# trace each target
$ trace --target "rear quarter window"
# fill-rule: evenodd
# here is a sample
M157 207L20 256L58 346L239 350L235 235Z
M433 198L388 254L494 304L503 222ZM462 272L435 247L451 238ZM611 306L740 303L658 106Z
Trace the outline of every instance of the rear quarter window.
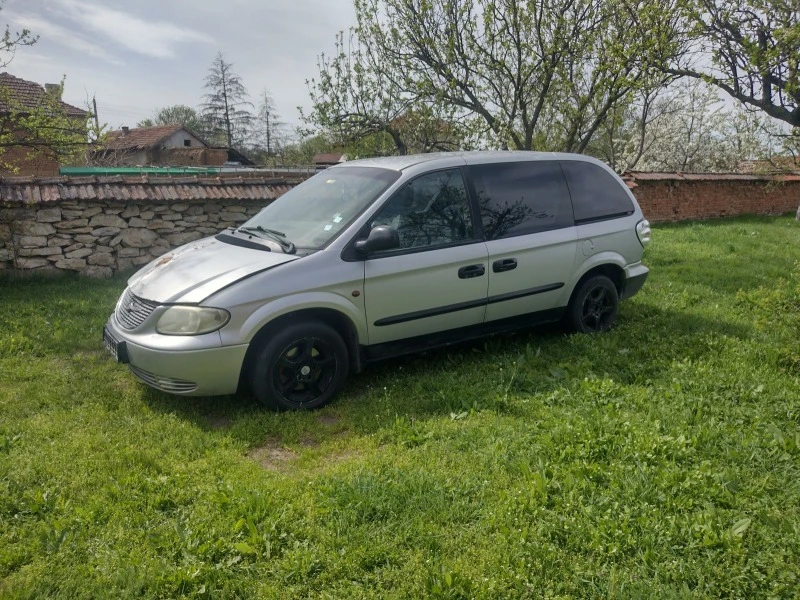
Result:
M575 222L577 224L620 217L632 214L634 210L634 206L624 187L613 176L600 166L589 162L577 161L563 161L561 165L565 174L572 200Z

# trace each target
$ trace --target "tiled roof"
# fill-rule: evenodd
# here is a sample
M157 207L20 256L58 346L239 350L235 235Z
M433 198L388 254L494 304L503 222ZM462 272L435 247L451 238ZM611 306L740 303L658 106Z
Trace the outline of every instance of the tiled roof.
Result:
M23 80L12 75L6 72L0 73L0 88L4 88L9 91L14 100L23 108L30 109L37 107L46 97L48 93L43 86L35 82ZM88 112L61 101L61 104L67 115L84 118ZM0 97L0 112L7 112L9 107L6 102Z
M201 139L197 135L180 125L166 125L159 126L129 129L126 133L124 130L117 130L109 132L107 142L104 146L104 149L111 150L140 150L152 148L178 131L185 130L194 137Z
M0 180L0 205L14 205L22 203L47 203L74 200L88 200L149 201L162 202L179 201L184 202L216 200L235 200L261 202L275 199L293 187L293 183L285 180L233 177L204 177L190 176L180 177L146 176L73 177L33 178L13 177Z
M343 154L339 153L322 153L314 155L313 160L314 164L335 164L341 162L344 156Z

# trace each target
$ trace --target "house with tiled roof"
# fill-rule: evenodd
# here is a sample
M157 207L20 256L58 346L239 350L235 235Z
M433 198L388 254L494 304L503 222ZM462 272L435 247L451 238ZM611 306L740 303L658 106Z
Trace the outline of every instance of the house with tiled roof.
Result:
M71 149L76 151L85 146L87 135L86 121L91 114L61 100L62 84L41 84L14 76L4 71L0 76L0 174L51 176L58 174L60 159L69 144L61 143L59 149L48 145L48 135L23 124L26 119L36 114L41 128L52 127L72 137Z
M94 153L94 162L105 165L122 166L221 166L228 158L227 150L211 147L197 134L180 125L165 125L161 126L134 128L123 127L119 130L109 132L101 148Z
M0 96L0 115L7 115L11 110L18 111L26 109L33 110L40 106L49 96L54 94L58 96L60 105L67 115L79 118L84 118L90 113L86 111L71 105L61 100L61 84L41 84L16 77L7 72L2 72L0 76L0 90L5 91Z

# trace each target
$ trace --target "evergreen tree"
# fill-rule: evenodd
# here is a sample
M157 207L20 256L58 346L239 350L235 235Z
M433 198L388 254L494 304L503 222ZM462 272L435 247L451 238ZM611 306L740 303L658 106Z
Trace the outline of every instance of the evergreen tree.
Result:
M248 93L240 77L234 72L232 63L226 62L222 53L219 52L209 68L204 87L208 92L203 96L205 101L201 106L201 115L204 126L204 134L209 141L229 148L242 147L250 134L250 130L253 123L252 104L248 99Z
M271 156L279 151L284 142L286 123L282 122L280 116L276 111L274 100L267 90L264 90L260 97L260 101L255 119L256 145L259 149L265 152L267 156Z

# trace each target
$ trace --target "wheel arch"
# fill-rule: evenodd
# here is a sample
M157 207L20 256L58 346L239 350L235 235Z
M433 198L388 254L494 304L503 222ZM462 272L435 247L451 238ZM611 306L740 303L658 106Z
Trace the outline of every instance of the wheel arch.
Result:
M350 371L357 373L363 369L363 362L360 348L357 328L350 318L345 314L335 309L327 307L309 307L282 314L262 325L249 342L240 374L240 383L246 381L248 373L259 350L272 333L289 324L300 322L317 321L327 324L340 334L348 350Z
M618 295L621 299L625 286L626 276L624 266L624 261L616 255L612 254L604 257L600 255L591 258L596 259L584 265L585 270L576 280L572 286L567 304L569 306L582 283L588 279L596 275L604 275L610 279L614 284L617 290Z

